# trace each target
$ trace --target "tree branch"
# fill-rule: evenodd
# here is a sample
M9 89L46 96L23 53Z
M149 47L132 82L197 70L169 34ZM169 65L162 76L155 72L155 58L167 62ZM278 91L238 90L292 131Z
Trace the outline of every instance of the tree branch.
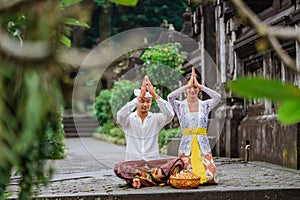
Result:
M249 8L240 0L232 0L233 5L235 6L240 15L241 19L241 21L247 20L251 25L257 32L259 35L267 39L276 53L277 53L279 57L286 66L293 70L297 72L300 72L299 70L297 70L295 61L286 53L283 51L282 47L278 41L278 38L285 39L294 39L299 41L300 35L300 31L294 28L286 27L272 27L262 22L254 12Z
M292 69L292 70L297 71L296 64L294 60L286 53L282 49L280 44L276 38L276 37L271 34L268 37L269 42L278 56L283 62L284 63Z
M28 1L37 1L35 0L2 0L0 3L0 11L6 10L7 9L11 9L11 7L14 7L19 6L19 5L24 3L28 3Z
M11 39L8 34L7 34L3 31L0 28L0 51L1 51L5 54L7 54L16 58L23 59L29 59L38 60L47 57L51 54L50 48L50 44L44 41L32 42L27 41L23 41L22 45L19 44L11 40Z

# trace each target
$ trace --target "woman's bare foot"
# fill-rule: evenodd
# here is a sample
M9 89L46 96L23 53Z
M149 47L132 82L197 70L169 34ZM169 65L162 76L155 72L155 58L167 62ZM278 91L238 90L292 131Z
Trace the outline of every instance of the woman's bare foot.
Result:
M138 189L139 188L141 187L140 179L136 178L134 178L133 181L132 185L133 187Z

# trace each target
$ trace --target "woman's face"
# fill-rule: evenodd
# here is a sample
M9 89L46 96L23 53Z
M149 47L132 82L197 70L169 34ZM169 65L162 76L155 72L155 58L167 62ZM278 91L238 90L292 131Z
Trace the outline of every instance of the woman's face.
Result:
M198 95L200 90L199 88L195 86L190 86L192 87L188 87L186 90L186 92L187 96L192 97L197 97L198 99Z

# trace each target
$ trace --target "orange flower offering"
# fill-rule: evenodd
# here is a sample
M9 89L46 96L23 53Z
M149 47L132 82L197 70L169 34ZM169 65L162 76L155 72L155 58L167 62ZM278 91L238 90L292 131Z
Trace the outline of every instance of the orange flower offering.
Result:
M186 170L182 171L181 172L171 176L170 179L170 183L173 187L178 188L184 188L189 189L198 187L198 186L200 183L200 176L197 175L189 172Z

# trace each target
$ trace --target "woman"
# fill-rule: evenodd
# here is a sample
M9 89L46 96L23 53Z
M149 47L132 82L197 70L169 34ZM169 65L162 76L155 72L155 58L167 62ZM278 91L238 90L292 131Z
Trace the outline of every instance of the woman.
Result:
M215 165L213 161L210 145L206 133L209 112L220 102L221 98L220 94L200 84L197 80L194 67L193 66L192 72L187 85L183 86L172 92L168 96L168 100L176 113L182 130L182 136L179 148L179 156L185 163L184 169L186 169L192 173L199 175L201 177L200 184L217 184L218 182ZM200 91L202 91L209 95L212 98L204 101L197 98ZM187 97L185 100L181 101L176 100L177 96L185 92Z

